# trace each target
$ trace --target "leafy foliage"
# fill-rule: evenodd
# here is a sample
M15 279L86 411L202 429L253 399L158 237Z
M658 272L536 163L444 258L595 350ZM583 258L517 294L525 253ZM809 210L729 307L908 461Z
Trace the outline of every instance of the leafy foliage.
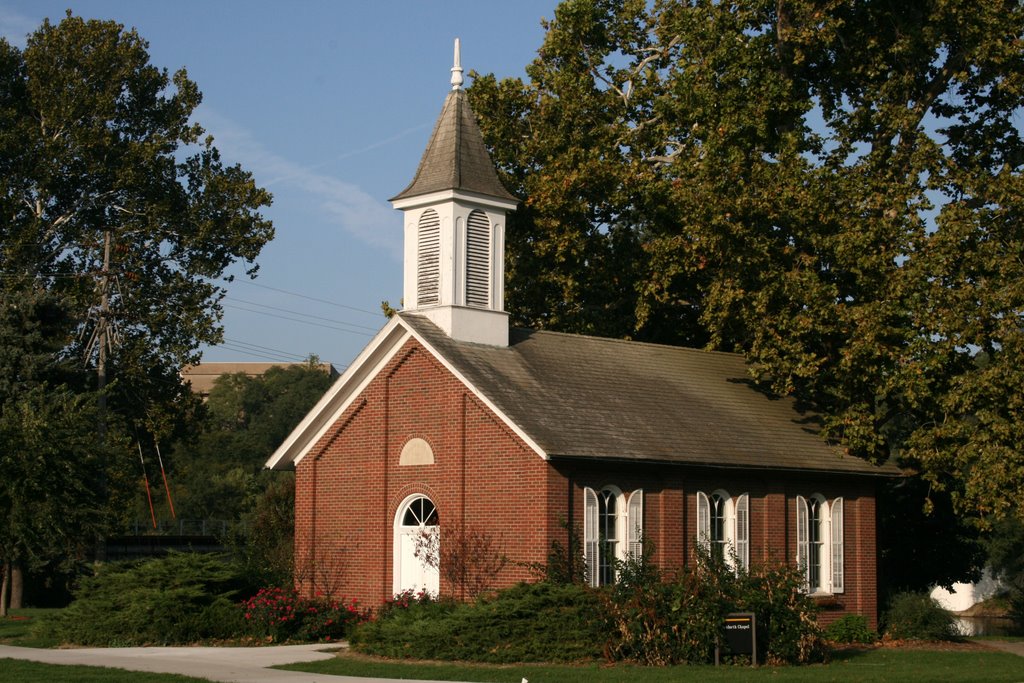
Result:
M779 395L792 395L824 416L824 434L858 456L879 462L895 455L937 491L947 491L958 514L968 513L981 521L1020 511L1011 504L1024 494L1024 394L1024 265L1018 256L1024 251L1024 146L1018 122L1024 98L1024 7L1013 0L910 2L821 3L814 0L718 2L567 0L559 5L526 81L477 75L470 92L484 135L508 187L525 201L508 223L508 301L515 321L537 327L742 351L759 381Z
M437 569L459 599L473 599L492 590L501 573L510 561L504 550L503 538L495 535L480 527L454 524L446 527L444 544L439 542L438 527L434 527L433 532L420 534L415 540L415 554L424 565Z
M100 566L95 575L84 580L72 604L43 625L42 632L68 643L99 646L182 645L209 639L232 638L243 632L243 617L236 603L238 596L252 590L242 580L236 566L211 555L173 553L163 558Z
M1007 519L996 525L987 542L989 561L994 574L1008 587L1011 614L1018 624L1024 625L1024 523L1016 519Z
M854 643L867 644L877 642L878 634L868 626L866 619L860 615L846 614L829 624L825 630L825 637L830 641L840 643Z
M883 617L883 630L886 637L891 639L932 640L946 640L958 637L960 633L952 616L927 594L913 593L904 593L895 595Z
M0 496L0 512L5 524L0 560L6 565L38 567L54 558L75 561L104 525L113 525L119 511L131 510L127 468L136 463L135 442L147 433L162 441L184 431L197 406L177 374L183 364L196 361L200 344L220 341L223 288L215 284L233 263L242 262L248 275L256 275L255 259L274 231L260 212L272 199L241 167L225 165L211 139L192 118L202 95L183 69L172 74L149 63L148 45L136 32L111 21L85 20L70 13L56 25L47 20L29 36L23 51L0 39L0 287L0 406L5 420L1 482L27 481L24 491L39 501L31 520L20 510L17 495ZM25 450L42 446L38 457Z
M255 636L268 639L272 642L283 642L291 640L329 642L341 640L347 636L353 626L369 619L369 610L361 609L355 600L347 601L320 596L312 598L302 598L291 588L274 587L262 589L241 604L248 633Z
M824 644L815 620L815 607L801 590L802 580L798 573L786 567L762 567L749 574L736 574L722 562L705 556L697 566L674 577L662 577L652 564L634 560L632 567L619 567L631 580L597 590L577 583L543 582L522 584L469 604L417 599L410 595L401 595L379 612L376 619L355 629L349 642L361 652L389 657L497 662L569 662L600 658L652 665L710 662L727 613L752 610L765 628L769 663L818 661L824 656Z
M519 585L501 592L493 598L483 598L472 604L414 600L403 601L385 610L375 620L357 627L350 638L351 645L361 652L396 658L438 659L502 663L534 661L565 662L592 659L600 656L605 634L598 603L592 592L582 586L537 583Z
M70 567L106 526L104 486L104 473L110 471L104 455L111 451L110 445L101 442L96 432L96 397L86 394L76 395L65 386L51 388L43 383L21 392L19 398L6 403L0 411L0 520L0 553L5 562L24 564L32 570L54 563Z
M275 514L281 523L289 524L281 515L286 513L288 486L278 472L266 472L262 465L330 385L332 379L319 368L315 356L303 365L273 366L260 376L248 376L243 373L226 375L217 379L210 393L198 433L193 438L176 442L169 459L173 464L178 493L174 500L181 516L201 519L238 519L245 513L264 506L256 515L268 515L260 521L253 517L252 522L266 525Z
M753 612L765 632L768 663L803 663L822 660L825 650L816 619L816 608L802 589L802 576L793 568L782 566L755 566L749 573L735 572L723 559L698 548L699 560L692 569L683 570L676 577L665 580L651 563L640 562L645 568L627 571L636 580L618 583L611 591L602 593L612 633L606 651L608 658L654 665L710 662L726 615L733 612Z

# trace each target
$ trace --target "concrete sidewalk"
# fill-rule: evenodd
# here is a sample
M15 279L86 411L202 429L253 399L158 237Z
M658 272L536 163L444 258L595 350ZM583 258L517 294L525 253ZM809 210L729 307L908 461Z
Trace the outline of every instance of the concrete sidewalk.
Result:
M333 654L321 650L338 648L323 644L257 647L139 647L117 648L43 649L0 645L0 659L19 659L59 665L77 665L109 667L137 671L180 674L208 680L229 683L311 683L315 682L384 683L390 679L338 676L277 670L266 667L284 664L331 659ZM0 675L4 667L0 662Z

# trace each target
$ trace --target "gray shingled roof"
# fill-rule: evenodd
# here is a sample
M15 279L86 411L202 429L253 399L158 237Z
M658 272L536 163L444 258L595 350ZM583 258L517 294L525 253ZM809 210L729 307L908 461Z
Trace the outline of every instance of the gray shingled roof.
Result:
M463 190L501 199L517 201L501 184L485 147L481 133L464 91L458 88L449 93L413 180L404 190L394 197L390 201L446 190Z
M604 458L730 467L769 468L891 475L898 473L895 467L876 467L826 444L818 434L813 417L799 413L790 399L772 399L752 388L742 355L635 342L530 330L511 330L510 347L504 348L454 341L424 317L402 312L400 317L479 391L552 457Z

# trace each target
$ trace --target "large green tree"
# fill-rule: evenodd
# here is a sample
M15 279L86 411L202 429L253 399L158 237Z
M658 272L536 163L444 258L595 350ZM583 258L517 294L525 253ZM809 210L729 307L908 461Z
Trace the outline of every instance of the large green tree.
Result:
M1024 149L1019 128L1024 95L1024 7L1015 0L907 0L744 0L728 3L705 0L567 0L558 7L526 81L477 77L470 91L485 136L510 187L526 204L509 222L509 309L520 323L743 351L769 389L796 397L824 417L824 433L857 456L879 461L894 456L927 481L922 491L945 489L956 510L981 522L1020 510L1024 492L1024 232Z
M150 63L145 40L114 22L82 19L69 14L58 25L47 21L29 37L24 51L0 40L0 186L0 266L6 288L43 284L63 299L76 324L66 342L66 353L83 357L103 375L125 378L111 395L124 409L147 404L146 393L166 394L164 387L181 384L175 378L180 365L197 360L200 344L219 342L222 289L216 282L233 262L246 262L249 275L256 272L255 259L274 231L259 211L272 200L241 167L224 164L212 140L192 118L202 96L183 68L172 75Z
M220 341L222 281L229 266L240 261L253 276L257 256L274 231L260 212L272 199L243 168L223 163L211 137L192 119L202 95L183 69L172 74L151 64L145 39L113 21L86 20L69 14L57 24L45 20L21 50L0 38L0 338L0 421L3 425L0 459L0 519L4 519L1 560L16 567L59 555L70 557L97 536L96 512L107 522L125 490L118 473L137 461L134 441L148 441L147 431L166 439L196 405L177 373L183 364L197 361L200 344ZM24 512L33 505L37 516Z

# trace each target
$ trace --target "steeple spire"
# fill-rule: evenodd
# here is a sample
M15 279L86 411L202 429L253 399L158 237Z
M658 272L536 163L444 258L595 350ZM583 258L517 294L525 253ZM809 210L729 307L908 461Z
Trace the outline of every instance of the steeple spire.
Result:
M454 39L454 64L451 70L452 74L451 79L452 90L459 90L463 84L463 70L461 66L460 41L459 37Z
M508 346L508 313L504 311L504 236L506 212L514 210L519 201L503 187L487 151L466 91L462 89L463 79L459 39L455 39L451 88L412 182L390 202L405 213L404 309L427 317L453 339L496 346Z

